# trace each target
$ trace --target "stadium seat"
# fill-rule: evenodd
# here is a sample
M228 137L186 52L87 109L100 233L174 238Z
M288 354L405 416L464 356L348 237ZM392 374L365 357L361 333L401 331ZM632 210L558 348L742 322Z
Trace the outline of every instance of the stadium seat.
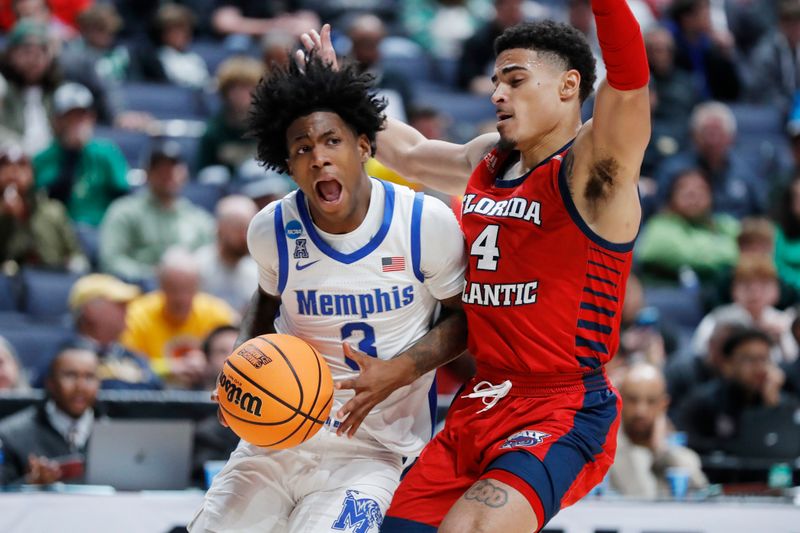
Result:
M22 310L34 317L58 317L68 313L68 297L72 286L79 276L75 274L34 269L23 269L22 274L23 301Z
M87 224L76 224L75 227L76 232L81 248L93 267L98 266L99 250L99 232L98 228Z
M50 360L62 345L68 341L71 336L71 331L63 326L47 322L39 323L34 321L14 326L0 326L0 335L6 338L16 350L23 366L28 370L31 383L39 383L46 370Z
M149 147L149 136L142 132L127 130L104 126L97 126L95 132L96 138L106 139L113 142L119 147L126 159L130 167L139 168L142 164L142 158L146 154Z
M494 121L496 117L496 109L487 96L456 92L444 86L427 83L416 83L414 87L415 95L415 102L436 109L443 114L449 116L456 124L467 124L473 126L477 126L486 121Z
M213 213L218 201L225 194L225 190L224 186L216 184L210 184L194 182L188 182L185 186L182 192L182 196L188 199L198 206L203 208L212 213Z
M166 84L135 82L122 85L124 103L127 110L148 112L158 119L191 119L202 120L206 118L202 101L202 91Z
M429 57L423 54L417 55L385 57L382 62L386 69L401 75L407 80L412 83L423 81L432 82L434 81L431 61Z
M195 40L191 46L191 51L197 53L205 62L211 75L214 76L220 64L230 57L236 55L229 50L217 40Z
M0 274L0 311L14 311L18 310L19 305L19 292L16 278L4 274Z
M698 325L703 316L702 304L698 293L679 287L668 287L659 286L645 288L644 297L646 305L658 308L661 322L678 328L693 329Z

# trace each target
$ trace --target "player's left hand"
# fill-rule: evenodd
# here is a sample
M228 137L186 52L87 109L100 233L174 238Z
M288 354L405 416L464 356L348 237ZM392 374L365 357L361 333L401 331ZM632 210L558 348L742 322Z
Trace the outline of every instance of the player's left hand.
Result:
M331 28L329 24L324 24L319 33L314 29L302 34L300 40L306 51L298 50L295 54L295 60L300 68L304 71L306 59L306 54L315 53L325 64L329 64L334 70L338 70L338 66L336 53L331 40Z
M385 399L394 391L410 382L399 368L403 363L402 359L398 358L385 361L365 354L354 349L349 344L343 343L344 355L356 362L361 372L356 378L340 381L335 384L336 390L349 389L355 390L355 395L336 413L336 418L342 421L337 431L337 435L353 437L359 427L372 408Z

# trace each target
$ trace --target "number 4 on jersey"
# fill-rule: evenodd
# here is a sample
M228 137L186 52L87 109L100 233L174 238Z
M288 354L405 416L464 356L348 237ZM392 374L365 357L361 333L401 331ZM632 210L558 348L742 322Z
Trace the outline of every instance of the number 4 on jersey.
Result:
M499 225L487 225L474 241L470 249L470 256L478 256L477 269L479 270L496 271L498 260L500 257L500 251L497 244L499 229Z

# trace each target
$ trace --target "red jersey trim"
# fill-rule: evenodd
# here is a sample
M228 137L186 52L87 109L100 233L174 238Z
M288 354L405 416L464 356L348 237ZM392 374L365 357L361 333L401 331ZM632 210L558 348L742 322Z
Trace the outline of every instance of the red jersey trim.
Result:
M559 168L558 177L558 183L560 195L569 215L573 222L581 231L584 235L596 244L610 251L620 253L626 253L632 251L639 230L633 240L625 243L614 243L605 239L594 232L583 219L573 201L567 180L565 170L566 166L562 163ZM568 154L566 152L563 157L566 158Z

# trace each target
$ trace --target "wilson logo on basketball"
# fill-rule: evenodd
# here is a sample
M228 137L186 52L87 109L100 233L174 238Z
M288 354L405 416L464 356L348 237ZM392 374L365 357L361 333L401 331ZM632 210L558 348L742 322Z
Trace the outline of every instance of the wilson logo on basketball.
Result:
M251 346L244 346L238 351L238 355L242 356L245 359L257 369L272 362L272 359L258 349Z
M231 380L227 378L224 374L220 374L219 379L220 387L225 391L227 401L236 405L242 410L250 414L254 414L257 416L261 416L262 401L260 397L255 396L248 392L243 394L241 387L236 384Z

